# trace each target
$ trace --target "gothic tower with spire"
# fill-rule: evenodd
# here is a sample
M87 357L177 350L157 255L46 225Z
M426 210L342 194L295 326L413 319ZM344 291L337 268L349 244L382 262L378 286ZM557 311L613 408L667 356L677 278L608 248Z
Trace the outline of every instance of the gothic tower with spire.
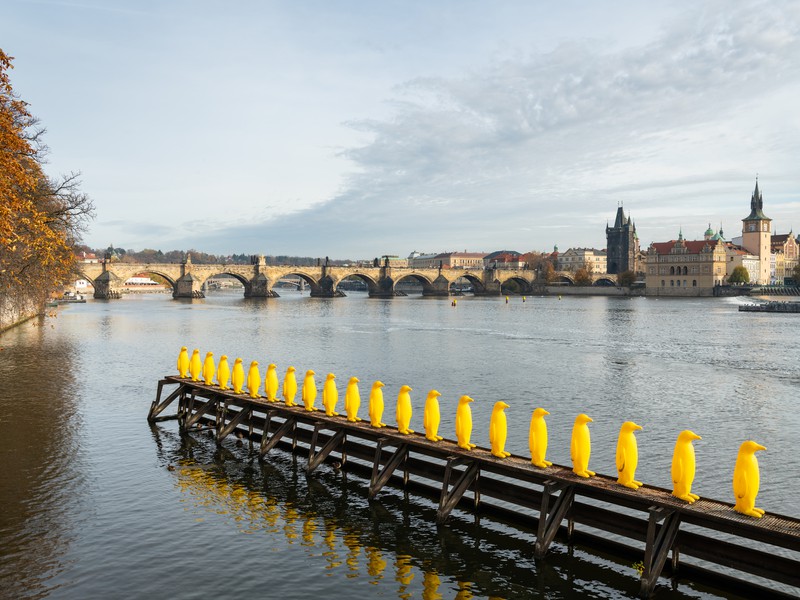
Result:
M770 283L771 239L771 220L763 212L763 198L758 185L758 179L756 178L755 188L751 198L751 210L749 215L743 219L742 240L742 246L752 254L759 257L759 272L758 281L750 282L765 285Z
M617 274L627 271L639 272L637 261L639 254L639 242L635 226L632 220L624 214L623 207L619 205L613 227L606 226L607 244L607 274Z

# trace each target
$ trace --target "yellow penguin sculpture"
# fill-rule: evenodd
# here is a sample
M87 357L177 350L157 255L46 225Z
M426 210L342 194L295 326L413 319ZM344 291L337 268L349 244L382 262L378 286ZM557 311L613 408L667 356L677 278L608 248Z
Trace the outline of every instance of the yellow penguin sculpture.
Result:
M335 376L333 373L329 373L323 386L323 404L327 416L338 416L339 413L335 412L337 401L338 403L338 391L335 382Z
M209 386L213 384L213 380L215 373L215 366L212 352L207 352L203 365L202 369L202 373L204 384Z
M188 373L189 367L189 358L187 348L188 347L184 346L180 350L177 362L178 375L182 378L186 378Z
M506 458L512 454L504 450L507 434L507 418L504 410L510 406L502 401L498 401L494 405L490 421L489 436L491 447L491 454L499 458Z
M588 415L581 413L576 419L573 427L571 441L571 457L573 465L573 472L580 477L588 478L595 475L595 472L588 470L591 447L590 435L588 423L593 421Z
M369 404L369 408L370 422L372 427L381 428L387 425L381 421L384 410L384 399L382 389L385 385L380 381L375 381L370 391Z
M635 490L642 486L644 483L635 480L635 473L638 463L638 451L637 442L634 432L643 428L632 421L627 421L622 424L616 448L616 466L618 473L617 483Z
M189 368L190 375L191 377L191 381L195 382L200 380L202 369L202 363L200 358L199 349L194 349L192 355L190 359Z
M295 368L292 366L288 366L284 379L282 393L286 406L296 406L294 401L297 391L297 383L295 373Z
M276 402L279 385L276 366L273 362L268 365L266 376L265 389L268 402Z
M529 446L532 464L541 468L547 468L553 464L545 459L548 442L548 436L546 423L543 417L551 413L540 407L533 410L529 431Z
M735 499L734 509L739 513L761 519L765 511L754 506L759 489L760 480L758 462L754 453L767 448L751 440L747 440L741 445L738 453L733 476L733 488Z
M312 412L317 410L314 405L317 394L316 384L314 378L315 372L312 370L308 370L305 375L301 393L303 403L306 411Z
M229 389L228 383L230 379L231 371L228 361L227 355L222 355L218 366L217 375L217 382L221 390L225 390Z
M456 413L455 426L458 446L467 450L471 450L477 445L470 442L472 427L472 418L471 409L469 405L474 400L470 397L465 395L460 398Z
M360 405L360 394L358 384L360 380L356 377L351 377L348 383L345 394L345 409L348 422L358 422L363 420L357 416Z
M261 378L258 367L259 363L256 361L252 361L247 376L247 385L249 396L252 398L260 398L259 390L261 383Z
M398 396L396 410L396 417L398 432L404 434L410 434L415 432L409 429L410 422L412 414L412 406L409 392L412 391L411 386L403 385L400 389Z
M234 394L241 394L244 383L244 371L242 362L242 358L236 358L234 364L232 375L232 386Z
M424 411L424 421L423 421L427 439L435 442L443 440L443 437L437 435L440 422L440 411L438 399L441 394L436 390L430 390L427 396Z
M691 493L691 488L695 474L696 465L694 448L692 444L693 441L702 439L700 436L689 430L684 430L678 436L674 450L673 458L671 468L671 475L673 483L673 490L672 495L691 504L698 500L699 496Z

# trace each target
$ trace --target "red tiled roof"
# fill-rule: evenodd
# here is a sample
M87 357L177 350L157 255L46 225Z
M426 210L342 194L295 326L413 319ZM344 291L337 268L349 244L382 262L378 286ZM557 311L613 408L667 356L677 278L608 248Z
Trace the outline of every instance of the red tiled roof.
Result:
M707 244L712 248L719 242L716 240L683 240L683 244L685 245L688 254L699 254ZM668 242L654 242L650 245L656 250L657 254L664 255L669 255L677 242L675 239Z

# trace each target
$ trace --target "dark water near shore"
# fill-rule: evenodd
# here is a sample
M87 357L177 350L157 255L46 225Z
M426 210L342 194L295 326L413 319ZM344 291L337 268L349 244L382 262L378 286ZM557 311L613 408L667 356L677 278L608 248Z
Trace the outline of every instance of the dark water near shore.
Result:
M507 450L527 456L527 426L534 406L548 408L549 460L569 465L569 435L577 412L593 416L591 469L613 474L615 442L622 420L640 423L638 480L668 488L672 448L678 432L689 427L704 438L695 444L699 470L692 490L700 495L731 501L731 475L739 444L752 438L769 448L758 455L762 481L757 505L772 513L800 515L800 456L797 451L799 370L796 350L800 321L796 315L738 313L735 299L553 298L461 299L454 309L446 299L371 300L354 291L349 297L323 301L290 292L280 299L248 301L228 292L188 304L151 294L64 307L54 317L28 323L0 336L0 507L0 598L312 597L332 593L347 597L425 598L634 597L639 588L633 565L582 549L555 544L546 562L533 562L533 535L482 519L479 525L456 512L447 526L435 527L433 503L388 489L373 503L366 502L366 481L324 468L307 478L302 461L276 450L265 464L232 441L219 448L207 436L181 437L173 421L150 428L145 419L159 377L172 373L180 345L266 363L316 370L320 391L325 372L336 372L341 400L348 377L359 376L364 401L375 378L385 382L386 422L393 423L396 392L403 383L414 387L412 427L420 430L426 390L439 389L443 434L452 438L456 401L461 394L473 396L473 441L488 446L488 416L496 399L510 403ZM663 581L658 598L721 597L684 583L673 591Z

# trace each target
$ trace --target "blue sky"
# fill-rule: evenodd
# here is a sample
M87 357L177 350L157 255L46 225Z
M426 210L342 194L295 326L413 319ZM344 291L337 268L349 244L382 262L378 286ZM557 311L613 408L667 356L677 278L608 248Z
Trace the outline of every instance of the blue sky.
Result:
M84 239L91 247L147 248L364 258L421 251L517 249L521 251L605 245L605 223L613 220L619 201L633 217L643 245L676 237L680 227L690 240L722 222L727 237L738 235L757 173L777 233L800 228L800 110L800 2L486 2L482 1L326 2L152 2L0 0L0 47L15 58L12 84L47 128L50 173L82 171L83 187L96 203L98 216Z

